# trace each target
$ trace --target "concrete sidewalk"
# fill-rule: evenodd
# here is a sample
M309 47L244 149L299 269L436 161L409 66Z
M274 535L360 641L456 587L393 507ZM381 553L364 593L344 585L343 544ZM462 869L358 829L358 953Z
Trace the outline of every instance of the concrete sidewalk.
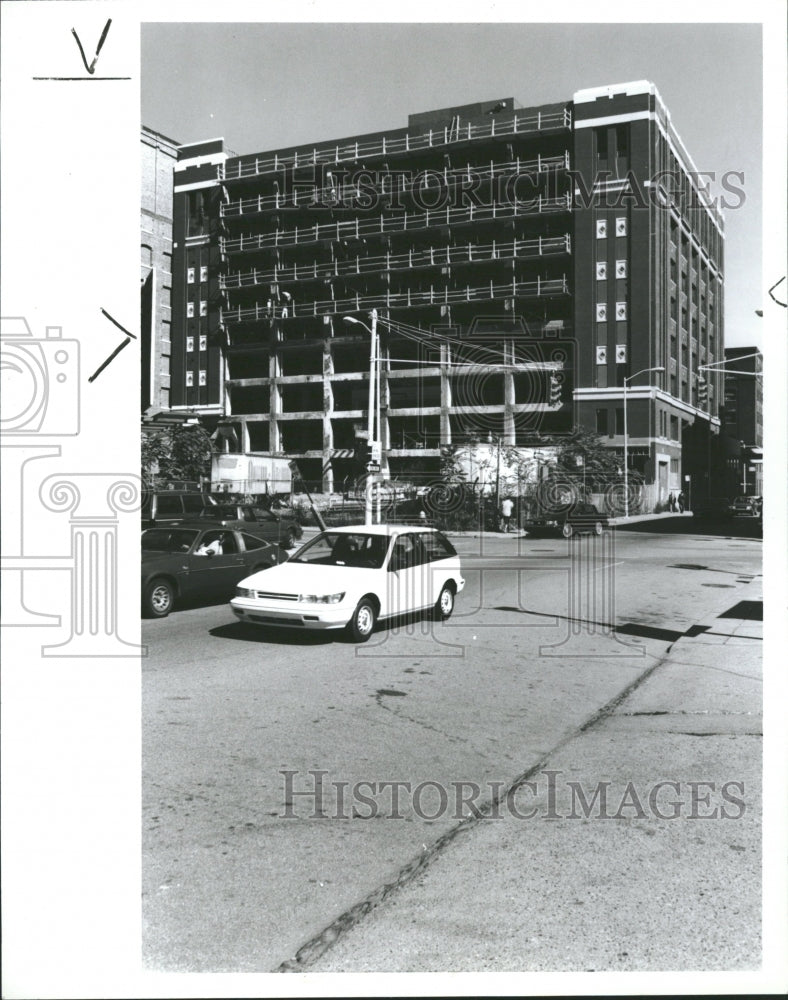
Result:
M629 517L613 517L609 519L609 524L615 526L624 526L645 521L658 521L663 519L690 518L694 517L691 511L686 511L680 514L667 512L655 514L630 515ZM518 528L510 532L470 530L462 531L446 530L445 534L451 537L476 537L480 535L486 535L495 537L520 536L527 534L526 530ZM304 527L304 539L311 537L319 533L320 529L316 526L309 525Z
M463 821L404 868L386 893L344 915L285 967L308 972L666 971L757 970L761 961L761 863L762 637L760 580L754 579L730 591L726 610L697 624L622 694L518 779L493 814Z

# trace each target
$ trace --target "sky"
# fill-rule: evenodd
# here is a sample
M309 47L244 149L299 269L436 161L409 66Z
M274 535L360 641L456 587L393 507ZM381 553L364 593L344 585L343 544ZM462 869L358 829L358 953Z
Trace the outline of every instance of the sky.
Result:
M743 174L743 204L725 211L726 346L762 345L761 322L754 311L763 308L761 284L762 186L762 29L760 24L704 24L350 23L143 23L141 35L141 123L181 143L222 136L229 150L242 154L406 126L409 113L512 96L525 107L570 99L575 90L644 78L655 83L698 170L721 176L733 170ZM721 194L718 181L711 191Z

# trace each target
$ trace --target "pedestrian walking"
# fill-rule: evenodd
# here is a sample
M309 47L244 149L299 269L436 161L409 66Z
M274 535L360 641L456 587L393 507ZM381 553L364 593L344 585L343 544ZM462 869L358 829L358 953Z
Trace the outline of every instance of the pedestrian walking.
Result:
M684 497L683 492L679 492L677 499L678 508L680 513L684 513Z
M508 497L503 500L501 507L503 522L503 528L504 532L509 533L510 529L511 519L514 505L512 500Z
M671 492L669 495L668 501L669 511L674 513L676 509L676 500L674 494Z

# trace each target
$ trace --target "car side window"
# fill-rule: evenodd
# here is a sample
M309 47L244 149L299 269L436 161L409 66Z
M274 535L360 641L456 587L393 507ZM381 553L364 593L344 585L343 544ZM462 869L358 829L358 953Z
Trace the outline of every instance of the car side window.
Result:
M204 534L202 539L195 552L196 555L204 556L209 552L215 555L221 555L225 554L224 541L225 532L217 531L209 531Z
M221 539L223 554L236 554L239 550L238 544L236 541L234 533L231 531L227 531L222 534Z
M414 537L411 535L401 535L396 540L393 549L389 568L393 571L397 571L411 567L417 564L419 560L418 551L414 543Z
M248 551L270 547L269 544L264 540L243 532L241 536L245 549Z
M201 497L194 495L184 495L182 499L185 511L190 514L197 514L203 509L204 505Z
M449 541L440 532L421 535L421 541L425 555L425 562L435 561L451 557L456 555L456 551Z
M242 508L242 519L247 522L255 522L256 518L253 509L249 508Z
M165 494L158 497L157 502L157 517L179 515L183 514L183 509L181 499L179 496Z

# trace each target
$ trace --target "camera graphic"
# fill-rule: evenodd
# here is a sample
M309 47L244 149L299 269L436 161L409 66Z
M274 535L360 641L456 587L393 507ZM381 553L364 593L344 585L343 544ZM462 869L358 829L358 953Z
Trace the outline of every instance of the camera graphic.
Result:
M0 322L0 377L2 381L2 401L0 405L0 434L58 436L72 436L79 433L79 342L74 339L63 339L61 327L47 327L45 339L34 337L26 320L22 317L3 318Z

